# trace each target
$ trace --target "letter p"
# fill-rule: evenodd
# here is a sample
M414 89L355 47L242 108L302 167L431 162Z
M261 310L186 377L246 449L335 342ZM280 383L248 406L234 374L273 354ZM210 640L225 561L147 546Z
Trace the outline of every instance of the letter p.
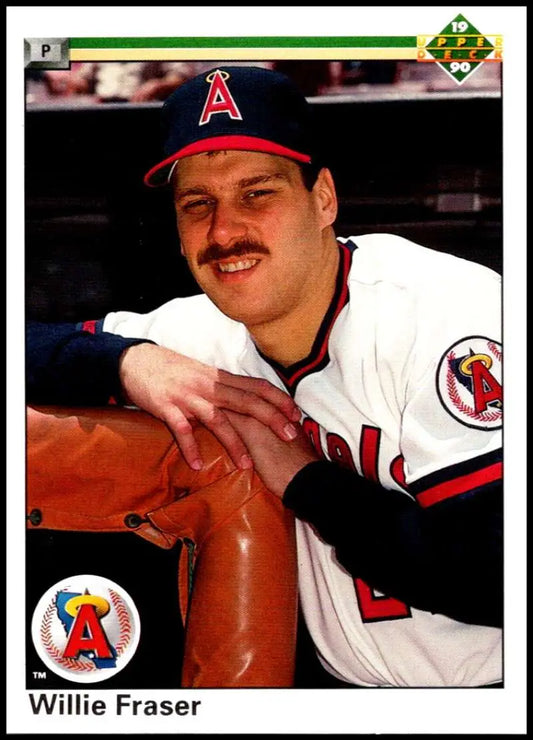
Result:
M69 40L61 38L38 38L34 39L24 39L24 58L25 66L34 66L41 69L69 69L70 63Z

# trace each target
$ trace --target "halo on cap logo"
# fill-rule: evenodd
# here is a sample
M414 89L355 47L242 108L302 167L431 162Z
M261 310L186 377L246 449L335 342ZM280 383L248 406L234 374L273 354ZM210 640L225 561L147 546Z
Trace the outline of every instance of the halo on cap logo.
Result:
M502 375L502 351L501 344L491 339L480 336L471 336L460 340L447 349L440 360L437 372L437 391L443 406L455 419L469 427L487 430L500 428L502 424L503 408Z
M224 81L230 78L230 73L225 70L217 69L205 76L206 81L212 84L218 75Z
M31 628L34 646L40 658L57 675L75 682L88 683L104 681L122 670L135 654L140 635L140 621L136 606L125 590L109 579L92 575L78 575L63 580L51 587L40 599L34 611Z

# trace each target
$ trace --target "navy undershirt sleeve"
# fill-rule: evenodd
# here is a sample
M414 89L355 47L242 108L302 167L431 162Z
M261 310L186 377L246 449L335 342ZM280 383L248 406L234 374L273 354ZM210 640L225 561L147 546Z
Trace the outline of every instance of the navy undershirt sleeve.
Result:
M106 405L111 398L120 399L119 364L124 349L149 340L127 338L104 332L95 334L81 330L73 323L54 323L28 322L26 326L26 395L28 403L67 405Z
M285 491L283 502L299 518L309 523L323 540L333 546L339 563L354 577L362 578L368 585L389 596L397 598L415 608L446 615L461 622L499 627L502 623L503 600L502 485L491 484L472 492L447 499L424 509L409 496L401 492L386 489L330 461L317 461L307 465L295 476Z

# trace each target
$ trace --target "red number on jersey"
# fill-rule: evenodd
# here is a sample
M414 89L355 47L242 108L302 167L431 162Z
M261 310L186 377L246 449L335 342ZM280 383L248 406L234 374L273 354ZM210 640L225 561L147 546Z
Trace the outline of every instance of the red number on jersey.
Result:
M354 584L361 618L364 623L368 622L379 621L410 617L411 613L408 605L394 598L378 594L361 579L355 577Z
M355 577L354 584L361 618L363 622L380 621L410 617L411 613L408 605L394 598L377 593L361 579ZM378 466L381 432L379 428L364 425L361 430L360 457L361 471L364 477L379 484L379 477ZM326 437L327 451L329 459L355 471L356 467L354 463L350 447L346 441L338 434L328 433ZM328 460L321 445L320 428L317 422L307 416L303 422L303 429L308 435L315 449L324 458ZM403 470L403 458L399 455L391 464L390 471L393 478L401 487L406 488Z
M354 578L354 584L361 618L363 622L379 621L410 617L411 613L408 605L394 598L376 593L373 589L360 578ZM379 483L378 465L381 429L364 425L362 429L360 447L361 470L366 478ZM391 466L391 472L396 481L405 487L403 476L402 458L398 456Z

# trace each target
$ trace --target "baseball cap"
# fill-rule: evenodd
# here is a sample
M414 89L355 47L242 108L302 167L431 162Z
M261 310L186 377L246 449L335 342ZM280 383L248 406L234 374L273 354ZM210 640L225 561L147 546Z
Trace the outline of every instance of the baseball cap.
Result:
M164 159L149 170L143 180L148 186L156 187L168 183L173 166L181 158L199 153L228 149L255 151L285 156L302 163L312 163L314 149L311 107L301 92L286 75L262 67L220 66L201 74L179 86L163 104L161 121L164 145Z

